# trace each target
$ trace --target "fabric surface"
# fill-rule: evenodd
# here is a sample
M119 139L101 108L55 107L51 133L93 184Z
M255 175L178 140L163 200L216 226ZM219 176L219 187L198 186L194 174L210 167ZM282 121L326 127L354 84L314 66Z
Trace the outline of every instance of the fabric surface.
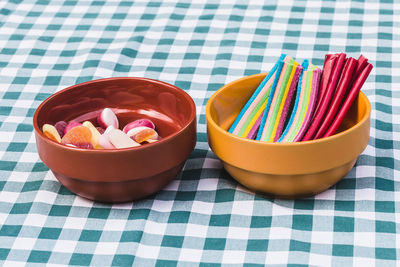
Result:
M371 1L282 1L278 2L249 1L168 1L80 0L1 0L0 5L0 265L17 266L27 264L117 266L188 266L195 265L210 266L244 264L251 266L297 264L319 266L339 266L362 265L395 266L400 256L400 171L400 19L400 5L393 0ZM370 142L350 173L335 186L317 196L298 200L281 200L256 195L242 187L224 171L219 160L209 148L206 135L205 106L209 97L224 84L244 76L267 71L283 52L300 61L307 58L321 69L324 55L329 52L344 52L357 58L362 52L375 66L362 90L372 103ZM77 83L112 76L135 76L153 78L177 85L192 96L197 106L198 141L181 174L163 190L154 196L132 203L109 205L97 203L76 196L61 185L38 157L33 133L32 118L36 107L46 98L58 90Z

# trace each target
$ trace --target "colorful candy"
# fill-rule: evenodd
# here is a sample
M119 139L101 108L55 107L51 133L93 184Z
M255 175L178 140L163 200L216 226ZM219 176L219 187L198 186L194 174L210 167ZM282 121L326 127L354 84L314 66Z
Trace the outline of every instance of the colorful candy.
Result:
M288 107L290 104L285 104L292 101L288 97L290 89L293 90L297 83L302 67L295 61L289 57L286 57L283 63L281 74L278 81L278 82L273 94L271 90L271 93L269 97L272 101L267 113L265 111L261 123L261 125L256 139L271 142L276 141L280 136L282 129L283 125L280 126L277 132L279 124L283 124L286 119L288 112L283 112L283 108L285 105ZM292 92L289 96L293 96Z
M331 55L326 55L324 64L323 73L319 68L304 60L301 66L293 59L283 53L265 79L260 84L243 108L228 131L241 137L269 142L292 142L305 141L329 136L335 133L366 79L372 68L367 59L361 55L358 60L347 58L345 53Z
M139 119L126 124L123 130L118 129L119 123L118 119L112 110L108 108L104 108L97 118L100 127L95 125L90 121L84 121L83 123L76 121L72 121L68 123L64 121L57 122L54 126L49 124L44 124L42 130L45 136L55 141L71 147L91 149L112 149L134 147L148 143L152 143L159 140L159 136L152 121L148 119Z

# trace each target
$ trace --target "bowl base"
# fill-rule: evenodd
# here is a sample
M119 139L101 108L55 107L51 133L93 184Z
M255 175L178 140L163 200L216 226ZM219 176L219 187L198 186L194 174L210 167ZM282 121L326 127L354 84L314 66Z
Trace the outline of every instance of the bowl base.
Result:
M223 165L227 172L239 183L253 191L265 196L287 199L292 199L313 196L326 190L335 184L345 176L353 167L357 159L355 159L338 167L325 171L311 174L291 175L277 175L262 173L257 173L238 168L223 161Z
M117 182L98 182L86 181L68 177L53 171L53 173L60 183L75 194L94 201L106 203L117 203L128 202L141 199L151 195L157 192L167 185L171 181L176 177L183 167L185 162L183 162L177 166L166 171L150 177L145 177L141 179L137 179ZM152 183L148 182L151 179Z

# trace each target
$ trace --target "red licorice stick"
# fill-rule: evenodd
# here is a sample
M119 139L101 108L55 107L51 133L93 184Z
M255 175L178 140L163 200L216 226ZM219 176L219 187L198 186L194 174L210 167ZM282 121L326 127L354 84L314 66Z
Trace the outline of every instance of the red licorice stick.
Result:
M316 112L313 120L307 132L302 140L305 141L314 139L314 137L325 115L327 109L330 103L336 87L338 81L341 73L346 56L347 54L341 53L338 58L334 67L333 68L332 72L325 95L319 108Z
M355 74L352 82L354 83L354 82L363 70L367 65L368 61L369 60L362 55L360 55L359 59L358 57L358 62L356 70L355 69Z
M361 73L366 66L367 66L368 61L367 57L366 59L363 55L359 55L357 66L354 72L354 75L350 84L350 88L354 83L357 78Z
M361 73L354 82L354 83L350 91L348 96L345 100L334 121L326 132L323 137L328 137L332 135L336 132L343 120L354 101L358 95L361 88L365 82L367 78L373 67L371 63L367 63L366 67L363 69Z
M354 76L354 71L357 66L357 60L353 58L347 58L336 90L333 99L324 119L315 136L315 139L318 139L322 137L331 124L340 106L343 101L345 95L348 91L351 86L351 82Z
M327 54L326 56L325 54L325 59L323 67L322 75L320 83L319 90L317 98L317 103L315 111L314 109L314 114L316 114L316 112L320 106L323 99L325 97L326 89L328 85L329 79L332 73L332 70L338 57L338 54Z

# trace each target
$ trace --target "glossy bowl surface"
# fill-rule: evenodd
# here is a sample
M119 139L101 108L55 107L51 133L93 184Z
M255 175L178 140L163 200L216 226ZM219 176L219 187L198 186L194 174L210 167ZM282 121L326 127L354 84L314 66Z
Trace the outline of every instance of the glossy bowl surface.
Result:
M180 172L188 156L194 148L196 141L196 107L191 97L184 91L173 85L159 81L145 78L125 77L117 77L91 81L75 85L62 90L47 98L37 109L34 115L33 122L38 152L41 159L52 171L58 180L71 191L90 199L103 202L124 202L142 198L150 195L160 190ZM106 107L112 108L120 122L120 129L129 122L141 118L148 118L154 122L157 130L162 139L154 143L132 148L120 149L94 150L74 148L60 144L45 137L41 130L43 124L48 123L53 125L60 120L82 122L88 120L96 124L96 116Z
M226 132L240 111L267 73L263 73L242 78L234 81L224 86L211 96L206 107L207 132L209 144L213 151L221 160L228 173L241 184L257 192L284 198L293 198L312 195L322 192L336 183L346 175L354 165L359 155L368 144L370 127L370 104L366 96L361 91L346 117L336 134L327 138L309 141L292 143L271 143L246 139Z

